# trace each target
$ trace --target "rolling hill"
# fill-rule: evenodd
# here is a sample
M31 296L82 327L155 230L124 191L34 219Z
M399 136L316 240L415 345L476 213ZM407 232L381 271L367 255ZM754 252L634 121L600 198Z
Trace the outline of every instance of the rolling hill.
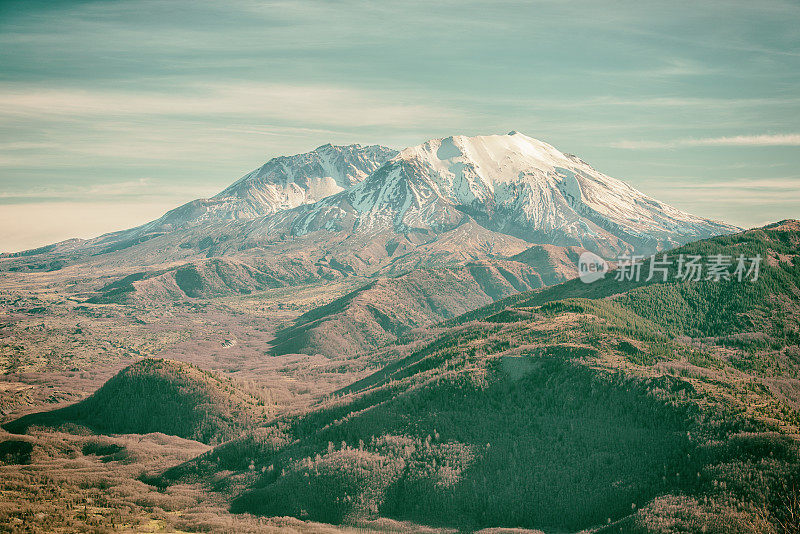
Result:
M261 401L236 389L235 385L188 364L168 360L144 359L122 370L93 394L82 401L58 410L32 414L5 424L3 428L12 433L22 433L32 427L51 427L60 428L85 427L95 432L110 434L142 434L158 432L212 444L217 444L235 437L243 430L263 420L265 409Z

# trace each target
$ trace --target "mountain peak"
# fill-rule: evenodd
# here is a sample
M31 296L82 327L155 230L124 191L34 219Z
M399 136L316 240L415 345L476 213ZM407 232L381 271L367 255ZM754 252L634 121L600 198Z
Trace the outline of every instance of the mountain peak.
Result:
M456 175L466 172L488 185L499 182L506 183L516 181L526 176L530 177L537 172L543 173L552 172L560 168L568 168L576 164L575 160L567 156L551 145L517 132L512 132L508 135L454 136L430 140L422 144L403 150L398 157L409 160L416 160L440 172Z
M250 172L210 199L196 200L169 212L153 224L178 227L214 220L219 221L249 219L270 215L280 211L315 202L348 188L361 181L395 155L398 151L379 145L364 146L356 144L338 146L328 143L308 152L289 156L275 157L260 167Z
M224 198L243 195L243 190L259 189L268 184L272 184L287 188L291 183L307 190L308 182L330 178L341 190L362 180L396 153L393 149L377 145L363 147L359 144L343 145L334 145L328 142L309 152L288 156L283 156L272 159L257 169L244 176L213 198Z
M324 145L304 154L274 158L212 198L193 201L144 226L117 233L88 245L112 251L161 236L176 241L181 255L190 256L195 248L205 255L269 247L302 247L303 236L320 232L315 238L354 257L369 256L380 262L388 259L380 244L406 239L410 250L458 235L446 256L457 250L491 249L491 241L581 247L609 258L621 253L650 254L705 237L737 231L736 227L694 216L652 198L621 181L601 173L577 157L563 153L551 145L518 132L508 134L473 136L458 135L430 140L399 152L382 146ZM481 241L475 233L485 231L492 238ZM226 243L209 251L206 242ZM366 243L377 243L365 253ZM192 235L180 235L183 229Z
M502 135L454 136L432 139L402 151L364 181L313 208L298 219L294 232L299 235L322 228L340 227L337 221L355 217L358 232L375 232L382 228L401 233L413 230L445 232L471 218L487 229L538 244L580 246L609 257L625 252L648 254L696 239L736 231L735 227L694 216L657 201L623 182L599 172L576 156L565 154L549 144L517 132Z

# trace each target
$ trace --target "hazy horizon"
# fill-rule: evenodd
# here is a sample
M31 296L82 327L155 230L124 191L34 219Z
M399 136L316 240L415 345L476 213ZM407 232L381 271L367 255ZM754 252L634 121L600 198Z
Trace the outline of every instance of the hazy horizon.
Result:
M0 3L0 235L0 251L18 251L74 237L86 238L142 224L191 199L212 195L273 156L305 152L323 144L381 144L400 148L443 136L491 134L517 130L581 157L597 169L692 214L747 227L800 216L800 68L800 33L796 26L800 6L789 2L632 3L623 1L612 9L587 2L508 4L410 2L395 6L342 2L286 2L277 4L192 2L11 2Z

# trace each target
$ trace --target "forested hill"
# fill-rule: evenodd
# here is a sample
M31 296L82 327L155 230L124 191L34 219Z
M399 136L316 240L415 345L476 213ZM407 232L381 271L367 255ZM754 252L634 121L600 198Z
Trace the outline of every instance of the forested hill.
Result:
M797 256L800 251L800 221L788 220L738 233L697 241L657 255L657 261L666 253L670 264L666 284L658 272L650 281L650 258L643 260L640 280L618 280L613 270L602 279L588 284L577 278L558 285L514 295L447 321L445 325L463 324L472 320L483 320L507 309L531 308L548 302L570 298L604 298L625 293L647 286L657 286L646 290L641 290L631 297L640 303L638 310L657 319L667 310L673 322L677 320L674 314L696 314L711 309L728 315L725 319L738 314L753 316L752 312L776 305L775 295L781 300L800 299ZM698 254L705 260L716 255L729 256L734 264L729 270L734 271L736 258L741 255L748 259L760 255L759 280L757 284L742 284L735 280L716 282L706 280L684 281L677 278L677 260L682 254L685 258ZM655 296L660 294L665 301L668 310L651 307L652 313L648 313L646 299L655 304ZM691 294L697 297L702 294L706 302L687 302L686 298L692 299ZM721 317L703 327L707 330L721 324ZM728 329L741 328L741 317L729 325ZM672 302L676 291L682 295L677 302ZM686 306L700 306L688 310ZM698 322L708 322L703 318Z
M159 432L213 444L217 444L237 436L245 428L260 424L265 413L264 401L238 390L233 384L197 367L181 362L159 359L144 359L122 370L88 398L73 405L55 411L32 414L8 423L3 427L9 432L20 433L32 426L57 427L79 425L100 433L126 434Z
M505 311L492 307L487 320L457 323L406 357L343 390L307 414L285 418L217 448L197 460L167 471L161 481L227 479L234 494L233 510L268 515L290 515L337 523L361 517L383 516L471 530L486 527L518 527L574 531L587 528L621 532L796 532L800 515L800 449L797 442L800 401L800 352L797 315L800 275L798 222L790 221L732 236L712 239L679 249L676 253L762 255L763 263L757 281L675 281L621 285L612 275L593 285L577 281L512 299Z

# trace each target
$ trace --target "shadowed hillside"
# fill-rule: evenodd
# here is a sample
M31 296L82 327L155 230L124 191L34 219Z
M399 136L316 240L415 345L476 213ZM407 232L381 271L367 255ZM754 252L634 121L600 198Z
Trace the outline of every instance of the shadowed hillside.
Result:
M548 286L558 284L577 276L578 261L581 253L585 252L584 248L573 246L535 245L509 259L529 266L539 274L543 285Z
M4 428L10 432L21 433L33 426L60 427L82 426L99 433L118 434L159 432L212 444L216 444L236 436L245 428L257 424L264 412L261 402L236 390L235 386L191 365L170 360L144 359L122 370L88 398L76 404L54 411L32 414L5 424Z

